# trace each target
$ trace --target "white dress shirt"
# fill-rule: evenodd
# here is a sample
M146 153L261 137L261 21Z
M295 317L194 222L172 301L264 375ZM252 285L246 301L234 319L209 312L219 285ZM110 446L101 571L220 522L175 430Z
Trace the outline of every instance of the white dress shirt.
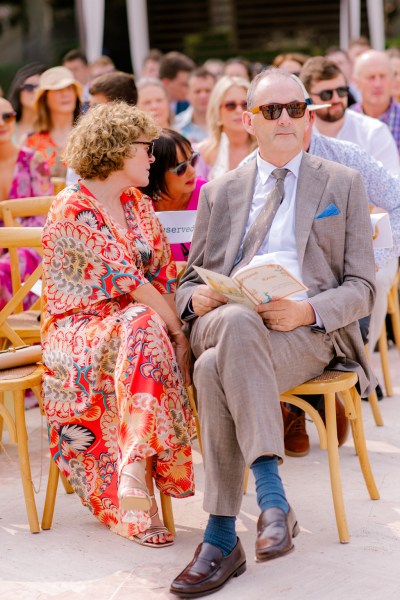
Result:
M299 170L303 154L302 150L283 167L289 170L284 181L284 198L275 216L268 234L255 255L245 268L267 264L279 264L286 268L293 276L302 282L302 275L298 259L295 230L296 198ZM275 186L277 180L271 174L277 167L263 160L257 152L257 172L254 193L244 236L240 248L236 263L240 261L245 236L253 223L260 213L265 203L266 197ZM299 301L308 299L307 293L303 291L292 295L290 299ZM316 324L321 327L322 323L318 315L314 309L316 316Z

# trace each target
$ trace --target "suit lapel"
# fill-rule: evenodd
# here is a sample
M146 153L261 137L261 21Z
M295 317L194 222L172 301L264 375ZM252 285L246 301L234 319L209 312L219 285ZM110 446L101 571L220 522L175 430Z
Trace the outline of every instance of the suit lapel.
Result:
M304 154L300 167L296 198L296 205L295 226L297 250L300 269L302 268L305 250L310 234L313 222L323 195L326 184L327 176L321 168L321 163L318 158Z
M225 257L223 269L223 273L229 275L232 269L239 250L249 215L254 191L257 161L253 160L247 165L236 171L236 177L230 181L226 188L226 198L231 223L230 232L230 237L227 241Z

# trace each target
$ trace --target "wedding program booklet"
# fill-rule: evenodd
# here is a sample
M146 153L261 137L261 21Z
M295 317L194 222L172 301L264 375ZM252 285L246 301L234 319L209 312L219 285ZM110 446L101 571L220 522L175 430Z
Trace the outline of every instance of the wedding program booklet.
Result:
M212 289L228 297L230 302L245 304L250 307L254 307L255 305L268 303L273 297L278 298L283 298L302 291L307 291L307 287L293 276L287 269L278 264L265 264L258 266L240 269L232 278L194 265L193 267L207 285Z

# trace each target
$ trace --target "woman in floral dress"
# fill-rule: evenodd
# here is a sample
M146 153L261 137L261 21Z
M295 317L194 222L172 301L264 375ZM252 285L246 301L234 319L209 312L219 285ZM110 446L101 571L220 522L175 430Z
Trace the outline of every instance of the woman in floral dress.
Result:
M10 199L47 195L52 195L53 189L50 179L48 165L42 156L33 150L25 147L18 148L13 141L16 115L10 102L0 97L0 201ZM10 260L9 253L0 248L0 310L12 297L12 290ZM21 278L23 280L33 272L41 260L40 255L32 248L18 249ZM21 218L21 225L28 226L43 226L45 219L40 216ZM24 307L28 308L32 303L35 297L30 295L25 299ZM4 223L0 221L0 227Z
M79 120L66 147L66 161L82 178L78 183L63 190L53 204L43 234L43 261L45 284L42 342L45 371L43 383L44 408L48 418L51 453L58 466L90 511L113 531L142 544L160 547L172 544L172 537L161 523L153 493L153 480L161 492L176 497L192 496L194 490L190 442L190 411L180 370L187 384L189 380L189 347L174 309L173 298L176 282L176 268L164 233L154 213L151 200L133 187L147 185L150 165L153 161L151 141L160 130L144 112L123 103L108 103L94 108Z

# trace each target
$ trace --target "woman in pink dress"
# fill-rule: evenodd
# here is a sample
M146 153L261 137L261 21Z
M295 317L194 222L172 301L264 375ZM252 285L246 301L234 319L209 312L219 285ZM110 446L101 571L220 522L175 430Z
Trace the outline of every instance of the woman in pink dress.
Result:
M155 140L154 149L155 162L151 165L149 183L142 191L152 198L155 211L170 211L197 210L200 190L207 180L197 177L195 168L199 157L198 153L194 152L190 142L178 132L170 129L163 129L159 138ZM187 261L190 247L190 243L171 244L172 255L176 261Z
M18 148L13 140L16 115L10 102L0 97L0 201L10 199L47 195L52 195L53 189L50 181L48 165L42 156L33 150L25 147ZM9 254L0 248L0 310L11 299L12 295L11 275ZM18 249L21 277L22 281L34 271L40 261L40 255L32 249ZM37 216L21 219L21 224L25 226L44 226L45 217ZM28 308L32 301L32 295L25 300L24 307ZM4 225L1 220L0 225Z
M49 424L50 450L55 461L85 505L100 521L114 532L143 545L157 547L170 545L174 540L160 520L154 493L154 483L163 493L176 497L190 496L194 490L190 442L191 424L189 403L182 381L189 382L189 346L175 311L176 268L164 233L154 213L151 200L135 187L147 184L151 162L153 140L160 130L145 113L123 102L97 105L80 119L68 142L65 155L67 163L81 178L78 183L63 189L53 203L43 234L44 305L42 332L43 361L45 369L43 383L43 404Z

